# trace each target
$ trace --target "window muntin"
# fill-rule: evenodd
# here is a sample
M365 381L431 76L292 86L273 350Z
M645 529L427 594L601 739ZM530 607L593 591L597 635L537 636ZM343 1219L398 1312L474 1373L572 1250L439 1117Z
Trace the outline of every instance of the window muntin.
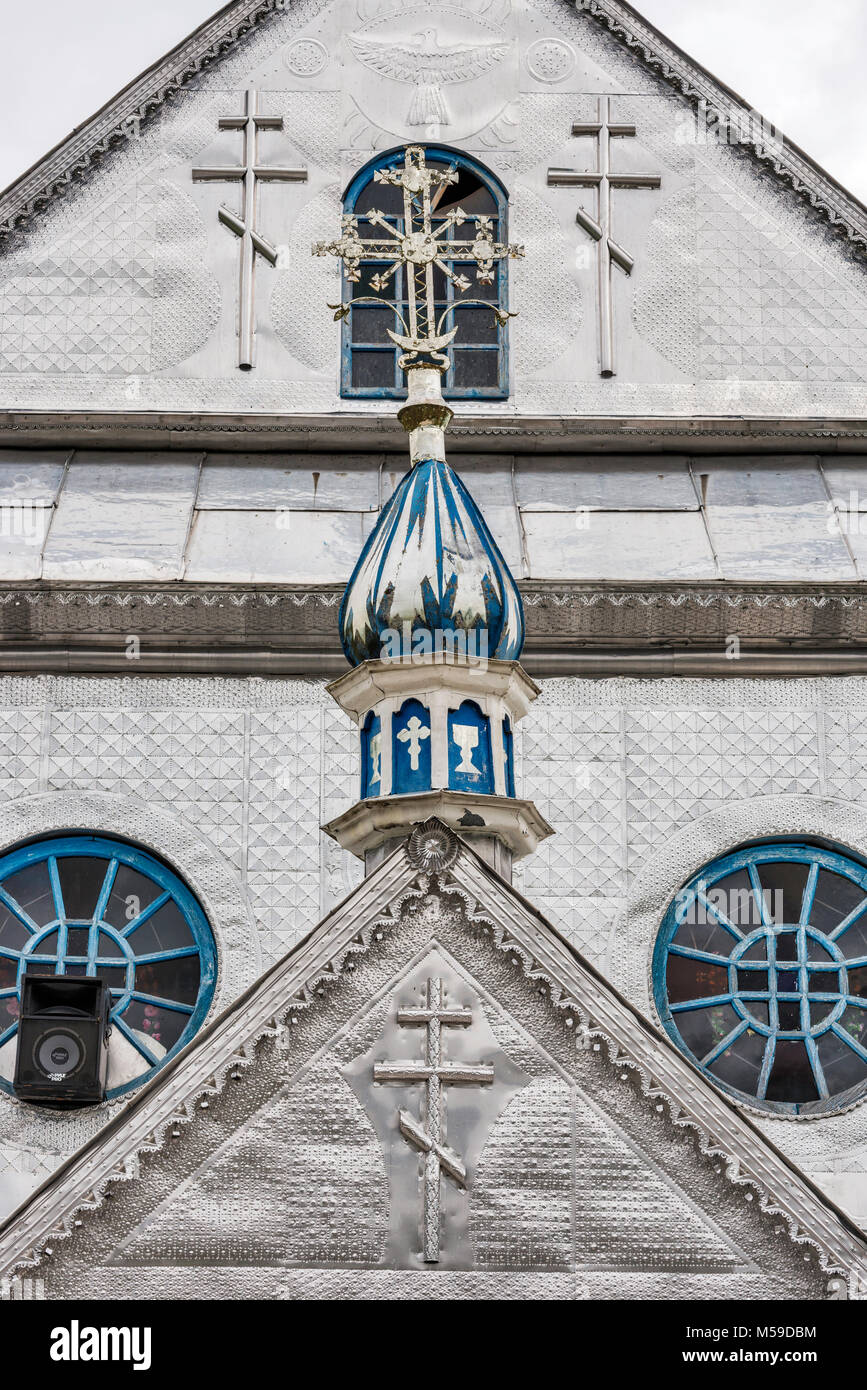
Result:
M15 1039L22 980L26 972L102 976L111 992L111 1026L128 1041L141 1062L141 1072L135 1079L108 1092L109 1099L141 1083L195 1034L207 1014L216 981L216 946L208 921L192 893L173 871L138 847L116 840L79 834L41 841L8 853L0 861L0 1049ZM0 1086L9 1091L10 1083L0 1077Z
M712 863L678 893L667 913L654 950L653 979L656 1004L666 1032L715 1084L744 1102L771 1112L800 1115L831 1113L867 1094L867 868L845 855L802 843L753 846Z
M450 366L443 379L443 395L451 399L470 398L505 399L508 395L507 325L499 326L492 312L477 304L455 309L446 321L446 327L458 326L455 343L449 351ZM367 303L352 309L343 326L341 393L350 397L403 398L406 394L404 375L397 364L402 351L389 340L387 329L398 330L399 324L390 309ZM480 216L490 217L493 240L507 241L506 195L494 178L468 157L429 147L424 151L428 167L458 167L459 182L445 186L435 210L443 217L458 206L468 214L469 227ZM403 163L403 149L366 167L349 188L343 207L358 217L361 239L382 238L381 228L365 220L365 214L377 208L397 231L404 227L402 189L373 182L374 169L394 168ZM464 273L472 282L470 290L459 295L449 277L434 266L436 319L461 299L481 300L508 309L508 268L505 259L496 263L493 284L483 284L476 279L476 264L450 258L447 263L454 274ZM385 290L374 290L370 280L383 266L362 260L360 281L353 283L344 279L343 296L344 303L370 295L394 304L406 320L408 313L406 271L399 267ZM468 224L448 231L448 239L467 239ZM441 232L441 223L434 219L434 230Z

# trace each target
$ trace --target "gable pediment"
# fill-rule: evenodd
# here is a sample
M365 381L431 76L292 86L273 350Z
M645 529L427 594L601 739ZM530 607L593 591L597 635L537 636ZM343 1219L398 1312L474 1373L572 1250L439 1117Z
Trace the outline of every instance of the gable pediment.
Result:
M475 405L479 414L858 416L867 368L867 290L858 249L867 246L867 213L814 165L617 0L598 0L578 10L560 0L454 0L446 6L367 0L280 6L237 0L0 198L0 225L8 231L0 264L0 373L7 409L43 411L136 411L354 414L377 413L379 402L339 397L339 335L325 306L340 292L335 267L311 257L311 244L337 233L343 188L376 153L422 138L473 155L502 180L510 195L511 235L528 246L528 258L512 272L511 389L508 403ZM214 177L242 158L237 119L253 99L271 123L258 137L257 233L262 239L250 304L239 292L239 230L245 216L238 182ZM614 130L615 168L639 181L612 190L612 307L599 303L594 188L585 181L595 164L592 128L602 109Z
M38 1262L47 1242L54 1252L43 1266L48 1297L123 1295L125 1289L160 1297L280 1296L427 1297L426 1280L483 1296L640 1297L642 1287L666 1288L668 1296L706 1298L723 1285L743 1297L821 1297L867 1268L867 1250L859 1233L764 1138L469 850L435 827L453 861L431 877L399 849L330 918L157 1077L112 1126L77 1155L0 1230L0 1257L6 1272Z

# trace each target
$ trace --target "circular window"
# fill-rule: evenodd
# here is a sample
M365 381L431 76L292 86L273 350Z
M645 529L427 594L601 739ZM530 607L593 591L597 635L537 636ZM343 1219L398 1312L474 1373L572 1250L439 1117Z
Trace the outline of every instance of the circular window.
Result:
M110 991L112 1033L109 1050L109 1099L139 1084L191 1039L204 1020L213 995L216 976L216 946L201 906L177 875L159 861L132 844L84 835L73 835L27 845L0 857L0 1086L11 1092L21 983L25 973L100 976Z
M704 869L681 890L669 908L655 946L653 966L654 997L664 1026L677 1045L723 1090L766 1111L803 1115L827 1113L857 1101L867 1090L867 868L844 855L809 845L761 845L729 855Z

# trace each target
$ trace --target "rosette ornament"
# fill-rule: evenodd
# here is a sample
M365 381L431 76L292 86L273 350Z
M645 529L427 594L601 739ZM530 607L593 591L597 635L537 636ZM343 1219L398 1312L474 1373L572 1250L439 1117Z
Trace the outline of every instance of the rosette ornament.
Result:
M507 564L465 485L444 459L420 459L394 491L364 547L343 596L338 620L344 653L352 666L394 652L385 645L397 635L408 658L413 650L408 642L421 632L429 634L435 650L440 650L444 633L465 633L470 649L503 660L518 660L524 643L524 615L519 591Z

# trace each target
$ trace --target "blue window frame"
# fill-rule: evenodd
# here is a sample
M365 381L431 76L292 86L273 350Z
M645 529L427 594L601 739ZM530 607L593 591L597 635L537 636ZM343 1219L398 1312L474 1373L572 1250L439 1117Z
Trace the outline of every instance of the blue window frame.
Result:
M0 1051L15 1040L22 981L25 973L102 976L110 991L112 1028L127 1042L125 1075L140 1063L140 1073L107 1093L110 1099L140 1084L187 1043L204 1021L215 990L217 961L215 941L202 907L180 878L163 863L136 846L118 840L83 834L72 834L25 845L0 857ZM0 1077L0 1086L10 1092L10 1083Z
M443 384L443 395L453 399L504 399L508 397L508 325L500 326L488 308L477 305L455 308L446 323L459 329ZM366 303L351 310L342 327L341 393L344 397L405 398L405 381L397 363L401 352L389 339L386 331L397 326L392 310ZM507 193L497 178L471 157L447 148L428 146L425 151L427 165L458 168L459 182L446 186L436 210L444 214L460 206L468 216L469 225L480 216L490 218L494 240L507 241ZM359 218L359 233L363 239L383 236L375 225L365 221L365 214L377 208L398 231L404 227L402 190L374 182L374 171L404 164L403 147L370 161L354 178L344 196L344 211ZM455 273L464 272L472 281L472 288L464 295L457 294L449 277L435 267L434 274L438 317L462 299L483 300L508 310L508 260L499 261L491 286L476 281L476 266L456 259L446 262ZM386 291L374 290L370 277L383 267L362 261L360 281L353 283L343 279L343 302L372 295L394 306L407 318L405 271L397 270ZM466 239L468 227L450 230L449 237Z
M656 941L653 963L654 994L661 1021L674 1041L715 1084L738 1099L767 1111L805 1116L834 1112L867 1094L867 867L841 852L796 842L751 846L711 863L682 888L669 908Z

